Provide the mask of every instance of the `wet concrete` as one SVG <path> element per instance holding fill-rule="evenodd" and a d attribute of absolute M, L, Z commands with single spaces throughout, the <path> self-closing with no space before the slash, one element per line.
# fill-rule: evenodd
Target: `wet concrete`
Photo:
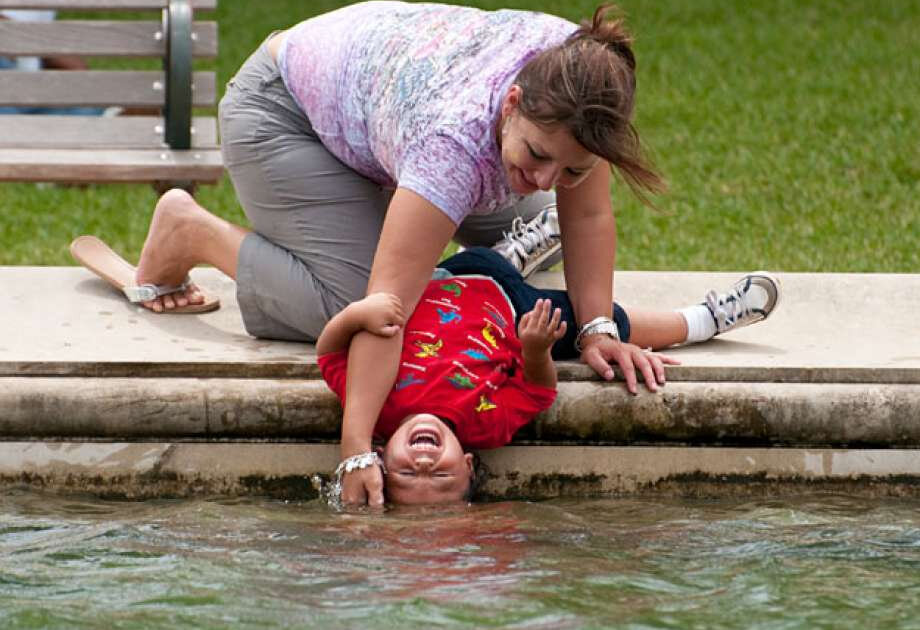
<path fill-rule="evenodd" d="M 913 450 L 893 449 L 879 450 L 743 448 L 589 447 L 511 446 L 481 454 L 479 499 L 541 499 L 565 496 L 632 495 L 652 492 L 674 496 L 759 496 L 772 493 L 825 491 L 858 493 L 869 496 L 920 496 L 920 459 Z M 206 495 L 258 494 L 290 499 L 311 499 L 318 495 L 310 479 L 314 474 L 327 478 L 337 462 L 338 446 L 333 444 L 179 443 L 100 443 L 0 442 L 0 485 L 28 485 L 59 492 L 87 492 L 110 498 L 141 499 L 163 497 L 179 498 Z"/>

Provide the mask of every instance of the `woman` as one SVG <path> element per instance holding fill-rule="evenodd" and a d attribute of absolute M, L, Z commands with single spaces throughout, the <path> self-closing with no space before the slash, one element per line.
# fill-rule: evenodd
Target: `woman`
<path fill-rule="evenodd" d="M 665 381 L 661 360 L 619 340 L 611 312 L 616 232 L 610 197 L 610 171 L 615 168 L 637 192 L 660 190 L 662 181 L 642 159 L 638 138 L 631 124 L 635 87 L 635 60 L 621 22 L 605 20 L 613 7 L 603 6 L 581 27 L 555 16 L 519 11 L 486 11 L 446 5 L 367 2 L 322 15 L 270 37 L 231 80 L 219 110 L 225 162 L 253 229 L 250 233 L 207 212 L 181 191 L 170 191 L 159 201 L 138 269 L 138 282 L 180 284 L 191 266 L 205 261 L 235 278 L 246 330 L 259 337 L 312 340 L 343 306 L 370 293 L 394 293 L 411 313 L 444 248 L 453 237 L 465 245 L 493 245 L 516 215 L 532 218 L 555 189 L 567 285 L 579 325 L 581 358 L 607 380 L 614 378 L 610 360 L 622 367 L 629 390 L 635 394 L 638 369 L 651 390 Z M 372 429 L 397 373 L 401 336 L 386 339 L 365 333 L 357 335 L 350 346 L 341 450 L 343 459 L 369 452 Z M 342 499 L 349 503 L 382 503 L 382 476 L 375 465 L 346 474 Z M 202 300 L 195 287 L 144 304 L 158 312 Z"/>

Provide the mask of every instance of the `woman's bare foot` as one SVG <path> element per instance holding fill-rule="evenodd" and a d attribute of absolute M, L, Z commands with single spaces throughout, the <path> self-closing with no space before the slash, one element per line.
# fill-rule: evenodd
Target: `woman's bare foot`
<path fill-rule="evenodd" d="M 191 268 L 202 261 L 196 251 L 196 242 L 200 242 L 204 230 L 202 214 L 209 215 L 188 193 L 178 188 L 166 192 L 157 203 L 137 268 L 136 279 L 139 285 L 146 283 L 161 285 L 181 285 L 186 279 Z M 146 307 L 158 312 L 192 304 L 203 303 L 204 297 L 195 285 L 191 284 L 184 290 L 142 303 Z"/>
<path fill-rule="evenodd" d="M 179 285 L 183 283 L 194 266 L 203 263 L 212 265 L 235 280 L 238 254 L 248 230 L 225 220 L 209 212 L 195 201 L 188 193 L 180 189 L 172 189 L 163 194 L 157 203 L 137 269 L 136 279 L 138 284 Z M 158 312 L 192 304 L 202 304 L 206 298 L 193 283 L 184 290 L 143 303 L 145 307 Z"/>

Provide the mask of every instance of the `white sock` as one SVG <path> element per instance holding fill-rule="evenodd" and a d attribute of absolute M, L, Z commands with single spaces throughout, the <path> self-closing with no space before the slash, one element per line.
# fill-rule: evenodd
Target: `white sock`
<path fill-rule="evenodd" d="M 690 344 L 708 340 L 714 336 L 716 332 L 716 325 L 712 315 L 707 306 L 701 304 L 683 308 L 678 310 L 687 322 L 688 332 L 687 337 L 683 343 Z"/>

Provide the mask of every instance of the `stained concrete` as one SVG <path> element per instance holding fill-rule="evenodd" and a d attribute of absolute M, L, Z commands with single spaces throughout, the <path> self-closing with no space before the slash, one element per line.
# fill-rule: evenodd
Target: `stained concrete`
<path fill-rule="evenodd" d="M 609 444 L 674 443 L 700 445 L 764 445 L 912 447 L 920 445 L 920 385 L 672 382 L 660 393 L 642 392 L 634 398 L 620 385 L 592 381 L 559 383 L 557 403 L 516 434 L 516 443 L 598 443 Z M 335 440 L 339 433 L 341 410 L 338 400 L 321 381 L 293 379 L 22 377 L 0 377 L 0 435 L 8 439 L 210 439 Z"/>
<path fill-rule="evenodd" d="M 920 460 L 912 450 L 858 450 L 812 449 L 617 447 L 572 446 L 562 449 L 544 446 L 510 446 L 481 454 L 479 497 L 487 499 L 531 499 L 653 492 L 670 495 L 759 495 L 773 493 L 827 491 L 881 495 L 920 496 Z M 327 478 L 337 462 L 337 445 L 272 444 L 114 443 L 74 443 L 0 442 L 0 484 L 27 484 L 48 490 L 92 493 L 107 497 L 132 499 L 257 493 L 292 499 L 311 499 L 318 495 L 310 479 L 314 474 Z"/>
<path fill-rule="evenodd" d="M 684 364 L 668 369 L 669 384 L 658 394 L 627 395 L 621 382 L 603 383 L 588 368 L 573 362 L 559 363 L 560 391 L 558 403 L 515 437 L 518 445 L 483 454 L 487 497 L 536 497 L 621 492 L 741 492 L 810 487 L 914 493 L 920 474 L 920 388 L 920 337 L 913 313 L 920 312 L 920 275 L 846 274 L 779 274 L 784 286 L 783 302 L 770 320 L 707 343 L 669 351 Z M 308 476 L 334 468 L 340 407 L 318 377 L 312 345 L 252 339 L 243 331 L 231 281 L 212 269 L 196 269 L 192 276 L 203 288 L 220 294 L 222 309 L 204 315 L 157 315 L 131 304 L 83 268 L 0 267 L 0 324 L 7 333 L 0 343 L 0 441 L 0 481 L 126 496 L 184 496 L 197 493 L 267 492 L 287 496 L 309 496 Z M 666 309 L 699 302 L 707 289 L 728 287 L 739 273 L 617 272 L 616 296 L 626 306 Z M 535 281 L 543 286 L 561 286 L 561 274 L 541 274 Z"/>

